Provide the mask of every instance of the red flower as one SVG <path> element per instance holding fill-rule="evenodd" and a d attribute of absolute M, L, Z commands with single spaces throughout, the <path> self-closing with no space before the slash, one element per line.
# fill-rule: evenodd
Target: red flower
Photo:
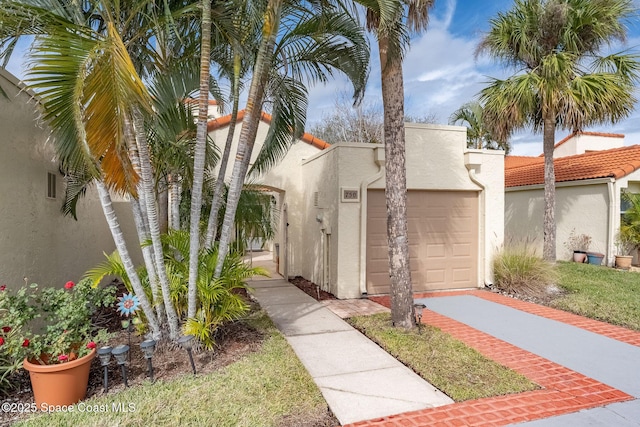
<path fill-rule="evenodd" d="M 5 341 L 3 337 L 0 337 L 0 345 L 3 345 Z"/>
<path fill-rule="evenodd" d="M 0 291 L 5 291 L 6 289 L 6 285 L 2 285 L 1 287 L 0 285 Z"/>
<path fill-rule="evenodd" d="M 61 355 L 59 355 L 58 358 L 59 361 L 64 362 L 68 360 L 68 356 L 63 354 Z"/>
<path fill-rule="evenodd" d="M 28 347 L 30 343 L 31 342 L 27 339 L 25 339 L 22 344 L 22 347 Z"/>
<path fill-rule="evenodd" d="M 72 289 L 75 286 L 74 282 L 70 281 L 69 281 L 65 284 L 64 288 L 68 290 Z"/>
<path fill-rule="evenodd" d="M 11 327 L 5 326 L 6 327 L 2 327 L 2 331 L 5 333 L 7 333 L 11 331 Z"/>
<path fill-rule="evenodd" d="M 96 347 L 96 343 L 92 341 L 88 343 L 87 343 L 86 347 L 89 349 L 95 349 Z"/>

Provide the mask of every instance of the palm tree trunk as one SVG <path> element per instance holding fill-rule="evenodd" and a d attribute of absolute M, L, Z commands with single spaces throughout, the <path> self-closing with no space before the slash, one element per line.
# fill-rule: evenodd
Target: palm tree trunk
<path fill-rule="evenodd" d="M 168 218 L 169 214 L 168 197 L 168 184 L 166 179 L 163 175 L 159 180 L 157 187 L 157 195 L 158 209 L 159 223 L 160 233 L 166 234 L 168 230 Z"/>
<path fill-rule="evenodd" d="M 123 234 L 121 230 L 114 210 L 112 204 L 109 192 L 102 181 L 96 181 L 96 186 L 103 211 L 119 254 L 121 258 L 126 272 L 133 289 L 139 301 L 154 339 L 159 340 L 162 334 L 156 317 L 152 307 L 146 295 L 127 249 Z"/>
<path fill-rule="evenodd" d="M 137 199 L 132 197 L 130 201 L 132 207 L 134 222 L 136 227 L 147 272 L 151 289 L 153 300 L 153 306 L 155 306 L 158 318 L 161 322 L 164 317 L 164 308 L 158 291 L 159 289 L 159 282 L 154 262 L 153 248 L 144 244 L 148 238 L 148 234 L 145 232 L 140 201 Z"/>
<path fill-rule="evenodd" d="M 380 37 L 379 41 L 380 53 L 380 61 L 382 70 L 381 81 L 384 111 L 385 149 L 385 161 L 386 185 L 385 190 L 387 214 L 387 231 L 389 251 L 389 270 L 391 282 L 391 303 L 392 321 L 395 326 L 407 329 L 414 328 L 412 281 L 411 283 L 406 204 L 405 130 L 404 125 L 404 102 L 402 64 L 402 58 L 387 56 L 387 51 L 389 40 L 385 37 Z"/>
<path fill-rule="evenodd" d="M 163 255 L 164 254 L 160 238 L 160 231 L 154 193 L 153 177 L 151 167 L 143 119 L 141 113 L 134 109 L 133 115 L 134 119 L 134 124 L 135 138 L 139 156 L 141 173 L 141 178 L 146 205 L 146 209 L 149 222 L 149 230 L 152 242 L 155 265 L 160 283 L 171 339 L 176 340 L 179 335 L 179 321 L 171 300 L 169 281 L 166 271 Z"/>
<path fill-rule="evenodd" d="M 196 144 L 194 152 L 194 164 L 190 214 L 190 245 L 189 268 L 188 297 L 188 318 L 195 318 L 197 309 L 197 287 L 198 265 L 200 246 L 200 226 L 203 186 L 207 136 L 208 102 L 210 74 L 211 23 L 211 4 L 209 0 L 202 0 L 202 27 L 200 68 L 199 105 Z"/>
<path fill-rule="evenodd" d="M 556 262 L 556 233 L 555 210 L 555 176 L 554 161 L 555 129 L 556 125 L 555 118 L 555 114 L 548 113 L 544 119 L 543 138 L 544 168 L 544 206 L 543 229 L 543 258 L 547 261 Z"/>
<path fill-rule="evenodd" d="M 181 190 L 179 175 L 176 173 L 169 173 L 168 176 L 170 215 L 169 216 L 169 228 L 175 230 L 180 230 L 180 213 L 179 206 L 180 208 Z"/>
<path fill-rule="evenodd" d="M 210 213 L 204 246 L 208 249 L 212 247 L 217 234 L 218 216 L 219 210 L 222 204 L 222 191 L 224 187 L 224 180 L 226 173 L 228 161 L 235 131 L 239 107 L 239 67 L 240 55 L 235 55 L 234 60 L 237 64 L 237 68 L 234 73 L 233 106 L 229 128 L 224 150 L 221 160 L 212 200 L 212 205 Z"/>
<path fill-rule="evenodd" d="M 137 197 L 131 197 L 131 204 L 134 220 L 146 268 L 153 299 L 152 303 L 156 310 L 158 320 L 162 323 L 164 316 L 164 310 L 159 293 L 159 281 L 154 261 L 153 247 L 144 244 L 149 238 L 149 233 L 148 218 L 146 215 L 146 207 L 142 183 L 138 181 L 137 190 Z M 125 118 L 125 130 L 127 137 L 130 142 L 128 146 L 129 157 L 133 168 L 139 177 L 141 174 L 140 161 L 134 134 L 130 121 Z"/>
<path fill-rule="evenodd" d="M 254 71 L 247 101 L 247 105 L 239 139 L 238 147 L 227 198 L 226 210 L 219 241 L 217 264 L 214 274 L 216 278 L 220 276 L 225 258 L 228 252 L 238 203 L 248 168 L 258 128 L 264 95 L 272 59 L 281 13 L 283 0 L 270 0 L 265 14 L 263 28 L 263 35 L 254 67 Z"/>

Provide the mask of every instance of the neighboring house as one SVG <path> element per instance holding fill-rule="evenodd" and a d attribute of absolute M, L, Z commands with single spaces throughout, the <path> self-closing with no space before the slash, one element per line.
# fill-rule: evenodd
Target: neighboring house
<path fill-rule="evenodd" d="M 591 251 L 605 253 L 607 265 L 613 264 L 615 252 L 615 238 L 620 226 L 621 212 L 621 191 L 625 190 L 640 194 L 640 145 L 624 146 L 624 135 L 587 132 L 576 132 L 556 144 L 554 155 L 556 182 L 556 197 L 557 253 L 558 259 L 570 260 L 571 254 L 565 245 L 573 229 L 576 234 L 586 234 L 592 237 Z M 506 156 L 505 161 L 505 234 L 507 241 L 516 242 L 528 240 L 541 252 L 543 235 L 544 183 L 544 157 L 528 157 Z"/>
<path fill-rule="evenodd" d="M 365 294 L 387 293 L 389 289 L 386 231 L 386 212 L 384 194 L 384 146 L 375 144 L 351 143 L 332 145 L 305 133 L 291 148 L 282 161 L 257 181 L 272 192 L 280 217 L 280 225 L 273 243 L 274 255 L 278 262 L 278 270 L 284 277 L 303 276 L 340 298 L 358 298 Z M 502 245 L 504 229 L 504 202 L 503 151 L 467 150 L 466 145 L 466 131 L 464 127 L 406 124 L 409 235 L 414 291 L 481 287 L 492 282 L 491 262 L 494 251 Z M 219 145 L 225 140 L 230 116 L 213 119 L 209 124 L 210 135 Z M 269 129 L 270 115 L 263 113 L 253 154 L 254 160 Z M 240 134 L 240 123 L 235 132 Z"/>
<path fill-rule="evenodd" d="M 0 209 L 0 283 L 14 288 L 26 283 L 60 286 L 69 280 L 77 281 L 84 272 L 104 259 L 103 252 L 111 253 L 115 247 L 99 203 L 93 189 L 89 190 L 83 200 L 78 203 L 78 221 L 60 214 L 64 192 L 64 176 L 60 173 L 52 145 L 47 142 L 49 133 L 45 125 L 38 120 L 37 102 L 32 94 L 24 90 L 18 79 L 0 67 L 0 86 L 8 97 L 0 96 Z M 128 247 L 134 252 L 137 244 L 129 202 L 113 202 L 126 235 L 133 237 Z"/>

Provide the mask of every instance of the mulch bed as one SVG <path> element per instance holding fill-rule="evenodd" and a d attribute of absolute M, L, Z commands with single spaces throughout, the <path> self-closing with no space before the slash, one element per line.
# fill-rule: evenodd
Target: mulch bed
<path fill-rule="evenodd" d="M 195 365 L 198 375 L 211 373 L 239 360 L 248 354 L 258 351 L 261 347 L 265 336 L 241 320 L 220 327 L 216 334 L 216 346 L 213 351 L 200 350 L 193 353 Z M 139 345 L 145 338 L 134 331 L 131 335 L 121 327 L 121 318 L 112 307 L 98 311 L 94 319 L 94 323 L 113 332 L 114 336 L 108 344 L 112 347 L 122 344 L 130 344 L 130 361 L 127 365 L 127 380 L 129 387 L 140 385 L 149 380 L 146 360 L 143 355 Z M 193 375 L 187 352 L 175 344 L 165 341 L 157 344 L 152 360 L 155 380 L 171 380 L 186 375 Z M 108 392 L 105 393 L 103 385 L 103 369 L 96 355 L 91 367 L 87 394 L 87 398 L 117 393 L 125 389 L 121 371 L 112 356 L 108 372 Z M 0 396 L 0 403 L 12 403 L 29 404 L 34 402 L 28 372 L 22 370 L 13 377 L 14 391 L 8 396 Z M 339 425 L 338 420 L 328 411 L 325 417 L 305 421 L 296 416 L 283 419 L 279 427 L 307 426 L 312 427 Z M 29 414 L 0 412 L 0 426 L 9 426 Z M 253 310 L 259 310 L 259 306 L 244 293 Z M 118 295 L 122 295 L 122 290 L 118 289 Z"/>
<path fill-rule="evenodd" d="M 337 299 L 334 295 L 321 289 L 318 285 L 300 276 L 296 276 L 295 278 L 288 280 L 293 284 L 307 294 L 315 299 L 319 301 L 326 300 L 333 300 Z"/>

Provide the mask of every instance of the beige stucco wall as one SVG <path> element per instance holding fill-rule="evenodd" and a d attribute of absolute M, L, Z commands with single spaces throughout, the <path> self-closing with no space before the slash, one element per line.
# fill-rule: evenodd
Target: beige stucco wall
<path fill-rule="evenodd" d="M 336 144 L 324 151 L 299 140 L 291 148 L 283 160 L 265 175 L 253 178 L 253 182 L 268 186 L 277 196 L 277 205 L 280 211 L 280 227 L 273 243 L 280 244 L 280 272 L 289 276 L 302 275 L 340 298 L 357 298 L 361 296 L 363 274 L 365 270 L 361 224 L 366 224 L 366 188 L 384 188 L 384 147 L 380 145 L 353 143 Z M 493 249 L 501 245 L 504 231 L 504 157 L 502 152 L 466 149 L 466 129 L 461 127 L 414 124 L 406 124 L 407 161 L 407 186 L 411 189 L 421 189 L 480 192 L 483 196 L 479 198 L 480 225 L 478 287 L 492 281 L 490 268 Z M 256 157 L 268 131 L 267 123 L 260 123 L 252 160 Z M 341 201 L 342 189 L 356 190 L 361 198 L 357 201 Z M 210 136 L 219 144 L 224 144 L 228 128 L 211 131 Z M 236 151 L 239 129 L 232 148 L 232 159 Z M 285 234 L 288 235 L 288 250 L 284 251 Z M 226 179 L 232 174 L 229 167 Z"/>
<path fill-rule="evenodd" d="M 244 122 L 242 121 L 237 123 L 234 133 L 228 164 L 225 176 L 225 180 L 228 181 L 232 175 L 241 129 Z M 252 165 L 257 157 L 269 130 L 269 125 L 262 121 L 260 121 L 253 150 L 251 157 L 250 165 Z M 209 135 L 219 149 L 221 156 L 225 146 L 229 128 L 228 126 L 209 132 Z M 248 181 L 255 181 L 254 177 L 250 177 Z"/>
<path fill-rule="evenodd" d="M 493 259 L 498 250 L 504 243 L 505 224 L 504 209 L 505 204 L 504 189 L 504 173 L 500 172 L 504 170 L 504 152 L 497 150 L 474 150 L 466 150 L 465 157 L 465 165 L 470 172 L 470 176 L 480 185 L 484 188 L 479 197 L 479 233 L 484 238 L 479 239 L 479 284 L 486 284 L 493 283 Z"/>
<path fill-rule="evenodd" d="M 384 149 L 383 145 L 361 144 L 337 144 L 317 154 L 303 163 L 304 204 L 309 210 L 303 214 L 303 247 L 291 249 L 300 254 L 294 265 L 299 259 L 301 275 L 317 283 L 327 283 L 327 289 L 340 298 L 357 298 L 361 296 L 361 283 L 364 266 L 361 248 L 361 220 L 366 221 L 366 198 L 363 189 L 370 188 L 385 188 L 383 173 L 376 179 L 381 170 L 376 163 L 376 156 L 381 157 Z M 479 287 L 491 281 L 491 249 L 502 245 L 503 230 L 504 170 L 504 157 L 502 152 L 486 152 L 482 150 L 474 150 L 466 155 L 466 130 L 460 127 L 429 125 L 407 124 L 406 133 L 407 149 L 407 185 L 409 189 L 429 189 L 455 191 L 482 191 L 492 203 L 479 202 L 482 235 L 480 239 L 478 282 Z M 342 202 L 340 196 L 343 189 L 358 189 L 360 202 Z M 328 237 L 329 273 L 325 275 L 322 263 L 327 249 L 324 243 Z M 473 183 L 466 164 L 473 170 L 478 183 Z M 318 191 L 319 206 L 313 206 L 314 195 Z"/>
<path fill-rule="evenodd" d="M 103 252 L 111 252 L 115 248 L 95 193 L 91 189 L 78 206 L 79 221 L 61 215 L 60 209 L 64 192 L 63 176 L 59 173 L 52 146 L 47 141 L 48 132 L 43 124 L 37 121 L 36 105 L 27 93 L 19 91 L 16 79 L 5 71 L 0 70 L 0 84 L 10 99 L 0 98 L 0 177 L 0 269 L 0 280 L 9 286 L 16 287 L 24 283 L 22 278 L 45 285 L 61 285 L 70 280 L 77 280 L 85 271 L 104 259 Z M 115 202 L 115 207 L 126 233 L 131 235 L 133 222 L 128 202 Z M 47 172 L 56 174 L 56 199 L 47 199 Z M 136 246 L 129 244 L 130 249 L 135 254 Z"/>
<path fill-rule="evenodd" d="M 279 217 L 276 235 L 272 242 L 267 242 L 267 249 L 273 250 L 279 244 L 279 271 L 281 275 L 294 276 L 301 275 L 307 278 L 311 277 L 309 263 L 302 261 L 303 254 L 312 254 L 317 250 L 311 245 L 307 245 L 305 236 L 308 232 L 305 227 L 307 218 L 300 213 L 309 211 L 309 195 L 305 193 L 306 187 L 302 174 L 301 166 L 304 160 L 318 153 L 319 149 L 302 141 L 296 141 L 291 147 L 284 158 L 264 175 L 252 175 L 248 177 L 246 182 L 265 185 L 271 188 L 277 202 L 276 206 Z M 251 158 L 251 165 L 255 161 L 269 130 L 269 125 L 261 121 L 258 128 L 256 139 Z M 225 178 L 227 182 L 231 178 L 242 122 L 236 126 Z M 209 132 L 210 136 L 222 151 L 230 128 L 225 127 Z M 288 236 L 288 250 L 285 250 L 285 231 Z"/>

